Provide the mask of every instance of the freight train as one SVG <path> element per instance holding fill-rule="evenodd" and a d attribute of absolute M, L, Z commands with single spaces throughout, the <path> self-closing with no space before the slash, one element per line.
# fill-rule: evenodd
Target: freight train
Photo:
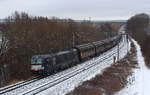
<path fill-rule="evenodd" d="M 78 45 L 69 50 L 63 51 L 56 53 L 49 54 L 39 55 L 32 56 L 31 61 L 31 71 L 34 73 L 45 75 L 49 75 L 63 70 L 69 68 L 89 59 L 93 57 L 98 56 L 104 52 L 105 52 L 119 43 L 122 37 L 122 35 L 117 35 L 119 36 L 112 37 L 112 38 L 100 41 L 98 41 L 91 43 L 80 45 Z"/>

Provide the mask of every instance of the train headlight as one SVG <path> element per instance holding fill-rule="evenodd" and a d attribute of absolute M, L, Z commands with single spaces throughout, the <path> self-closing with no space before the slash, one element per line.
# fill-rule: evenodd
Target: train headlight
<path fill-rule="evenodd" d="M 44 67 L 41 65 L 32 65 L 31 68 L 32 71 L 37 71 L 44 70 Z"/>

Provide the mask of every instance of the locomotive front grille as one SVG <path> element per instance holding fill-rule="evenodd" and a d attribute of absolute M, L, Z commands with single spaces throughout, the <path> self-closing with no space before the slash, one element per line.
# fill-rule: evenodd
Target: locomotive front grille
<path fill-rule="evenodd" d="M 44 70 L 44 67 L 41 65 L 32 65 L 31 68 L 32 71 L 37 71 Z"/>

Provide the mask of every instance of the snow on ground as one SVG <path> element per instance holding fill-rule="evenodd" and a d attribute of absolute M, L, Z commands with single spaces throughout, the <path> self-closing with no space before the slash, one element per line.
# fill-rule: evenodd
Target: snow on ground
<path fill-rule="evenodd" d="M 136 41 L 132 39 L 132 40 L 134 43 L 136 47 L 137 53 L 137 59 L 139 67 L 140 68 L 138 68 L 134 70 L 133 71 L 133 75 L 128 78 L 129 84 L 122 90 L 115 95 L 150 95 L 150 71 L 146 66 L 144 61 L 144 57 L 142 55 L 141 49 L 139 45 Z"/>
<path fill-rule="evenodd" d="M 73 76 L 73 77 L 66 80 L 61 83 L 58 84 L 42 92 L 38 93 L 38 95 L 64 95 L 71 91 L 72 90 L 76 87 L 80 85 L 83 82 L 92 78 L 99 74 L 102 74 L 104 69 L 111 66 L 113 63 L 113 56 L 117 56 L 117 48 L 113 49 L 113 51 L 115 54 L 109 57 L 107 57 L 109 58 L 103 61 L 102 62 L 101 57 L 92 59 L 93 61 L 92 60 L 93 64 L 94 64 L 98 62 L 99 64 L 93 67 L 88 70 L 86 70 L 77 75 Z M 125 36 L 122 43 L 121 41 L 120 48 L 121 48 L 120 51 L 120 59 L 124 58 L 124 57 L 127 53 L 128 50 L 126 49 L 130 48 L 130 41 L 128 44 L 126 39 Z M 110 51 L 109 52 L 110 54 Z"/>

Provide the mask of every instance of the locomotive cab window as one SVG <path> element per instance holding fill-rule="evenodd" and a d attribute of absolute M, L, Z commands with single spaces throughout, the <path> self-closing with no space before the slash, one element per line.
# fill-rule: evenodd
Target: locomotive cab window
<path fill-rule="evenodd" d="M 43 60 L 43 58 L 39 57 L 32 57 L 31 62 L 33 64 L 42 64 Z"/>

